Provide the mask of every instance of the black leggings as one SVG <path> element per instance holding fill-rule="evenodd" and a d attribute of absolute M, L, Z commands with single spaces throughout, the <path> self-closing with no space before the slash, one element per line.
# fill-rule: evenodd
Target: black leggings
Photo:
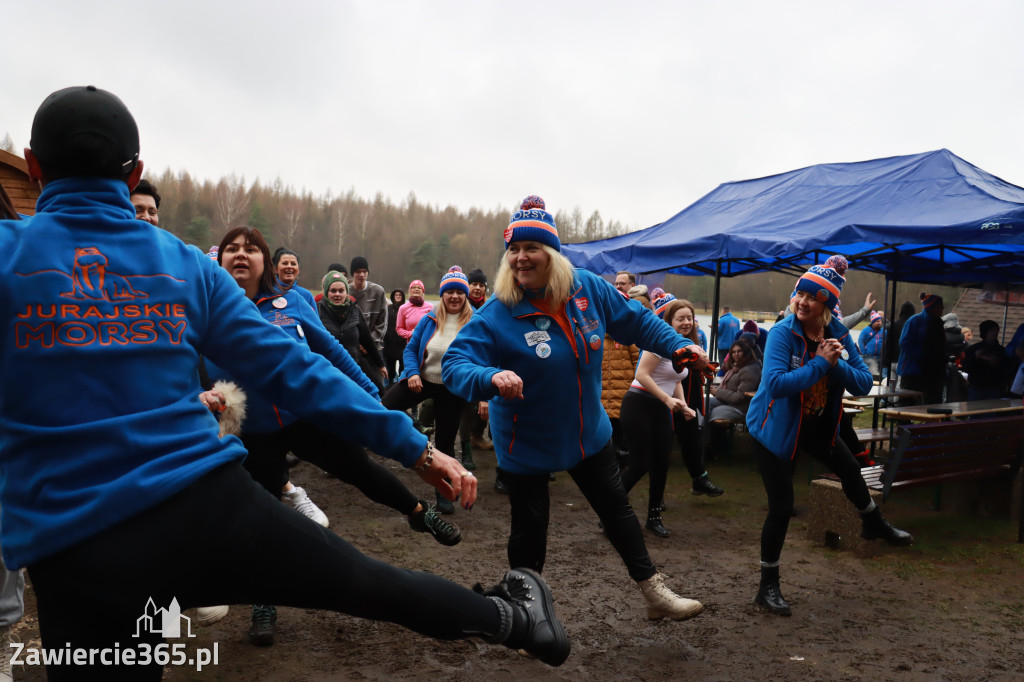
<path fill-rule="evenodd" d="M 434 638 L 447 640 L 499 632 L 499 613 L 492 600 L 432 574 L 398 568 L 364 555 L 332 532 L 322 528 L 269 495 L 235 462 L 206 474 L 182 492 L 62 552 L 27 567 L 36 593 L 42 645 L 48 648 L 112 648 L 118 642 L 122 651 L 146 643 L 153 647 L 162 641 L 159 635 L 133 636 L 150 597 L 157 608 L 167 608 L 175 598 L 182 609 L 215 604 L 272 604 L 337 611 L 364 618 L 392 622 Z M 49 679 L 160 680 L 162 666 L 98 667 L 48 667 Z"/>
<path fill-rule="evenodd" d="M 763 526 L 761 538 L 761 562 L 771 564 L 779 561 L 794 507 L 793 475 L 795 470 L 795 460 L 781 460 L 755 439 L 754 444 L 759 470 L 768 498 L 769 511 Z M 840 478 L 845 495 L 858 510 L 863 510 L 871 504 L 870 494 L 861 475 L 860 466 L 841 439 L 837 438 L 835 447 L 829 445 L 831 435 L 806 436 L 802 429 L 797 447 L 806 451 Z"/>
<path fill-rule="evenodd" d="M 568 472 L 600 519 L 607 536 L 627 567 L 630 576 L 636 581 L 648 580 L 656 573 L 642 536 L 642 530 L 622 485 L 617 462 L 610 443 L 597 454 L 587 457 Z M 509 490 L 511 513 L 511 526 L 507 549 L 510 566 L 530 568 L 540 573 L 545 563 L 549 517 L 549 474 L 521 475 L 502 470 L 502 478 Z"/>
<path fill-rule="evenodd" d="M 690 420 L 685 419 L 681 413 L 673 413 L 675 435 L 681 449 L 683 459 L 688 472 L 692 479 L 699 479 L 706 471 L 703 455 L 703 445 L 700 421 L 700 415 Z M 704 428 L 708 428 L 706 421 Z"/>
<path fill-rule="evenodd" d="M 628 391 L 623 398 L 620 413 L 621 426 L 625 442 L 630 455 L 628 464 L 621 474 L 623 487 L 628 493 L 643 476 L 649 472 L 649 510 L 660 506 L 665 491 L 673 433 L 672 414 L 660 400 L 649 394 Z"/>
<path fill-rule="evenodd" d="M 435 446 L 443 453 L 454 456 L 455 441 L 460 421 L 466 402 L 453 394 L 442 384 L 437 384 L 423 380 L 423 388 L 418 394 L 409 389 L 407 380 L 394 384 L 384 395 L 382 401 L 383 406 L 389 409 L 402 411 L 407 410 L 430 398 L 434 400 L 434 419 L 436 429 L 434 435 Z"/>
<path fill-rule="evenodd" d="M 367 498 L 409 516 L 418 504 L 418 498 L 388 469 L 368 455 L 365 448 L 340 438 L 301 419 L 278 431 L 267 434 L 243 434 L 242 441 L 248 452 L 244 465 L 256 481 L 274 496 L 280 498 L 282 488 L 288 480 L 288 470 L 285 459 L 289 451 L 360 490 Z"/>

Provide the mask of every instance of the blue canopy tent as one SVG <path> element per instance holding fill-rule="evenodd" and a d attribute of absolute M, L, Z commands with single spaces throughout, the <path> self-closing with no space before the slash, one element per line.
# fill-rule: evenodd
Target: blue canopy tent
<path fill-rule="evenodd" d="M 822 164 L 759 179 L 725 183 L 663 223 L 633 233 L 591 242 L 563 245 L 562 252 L 576 265 L 604 275 L 623 269 L 638 273 L 667 272 L 683 275 L 721 274 L 726 277 L 769 270 L 798 273 L 825 254 L 844 253 L 853 268 L 882 273 L 892 280 L 945 284 L 1022 281 L 1024 270 L 1024 189 L 1006 182 L 944 150 L 852 163 Z"/>
<path fill-rule="evenodd" d="M 833 253 L 845 254 L 852 268 L 884 274 L 887 280 L 939 284 L 973 285 L 1024 282 L 1024 188 L 1012 185 L 967 162 L 946 149 L 931 152 L 851 163 L 821 164 L 763 178 L 723 184 L 665 222 L 637 232 L 597 241 L 562 245 L 562 252 L 576 265 L 603 275 L 625 270 L 639 273 L 667 272 L 683 275 L 714 275 L 718 278 L 771 270 L 796 274 Z M 717 316 L 719 288 L 716 280 L 714 309 Z"/>

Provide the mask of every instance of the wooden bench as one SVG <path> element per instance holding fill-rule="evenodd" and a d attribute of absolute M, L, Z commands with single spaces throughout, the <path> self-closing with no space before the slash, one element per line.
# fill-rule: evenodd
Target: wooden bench
<path fill-rule="evenodd" d="M 867 427 L 863 428 L 858 428 L 854 429 L 857 438 L 863 443 L 869 443 L 884 442 L 888 441 L 890 437 L 890 431 L 886 428 L 874 428 Z"/>
<path fill-rule="evenodd" d="M 885 500 L 896 490 L 987 478 L 1003 475 L 1014 476 L 1024 461 L 1024 416 L 1016 416 L 948 422 L 915 424 L 900 426 L 897 431 L 895 448 L 890 459 L 882 464 L 861 469 L 861 473 L 869 489 L 881 491 Z M 1024 543 L 1024 503 L 1020 503 L 1018 523 L 1018 542 Z M 936 494 L 935 507 L 939 507 L 941 498 Z M 830 473 L 826 478 L 836 479 Z"/>

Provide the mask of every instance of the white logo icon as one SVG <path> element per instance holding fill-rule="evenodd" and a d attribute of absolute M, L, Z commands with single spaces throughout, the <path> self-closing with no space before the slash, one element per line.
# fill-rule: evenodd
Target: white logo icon
<path fill-rule="evenodd" d="M 157 608 L 151 596 L 147 602 L 144 610 L 144 614 L 137 619 L 137 629 L 133 637 L 140 637 L 142 633 L 158 634 L 165 638 L 181 638 L 183 628 L 187 637 L 195 637 L 191 630 L 191 619 L 181 614 L 181 609 L 175 597 L 167 608 Z M 181 626 L 184 621 L 184 628 Z"/>

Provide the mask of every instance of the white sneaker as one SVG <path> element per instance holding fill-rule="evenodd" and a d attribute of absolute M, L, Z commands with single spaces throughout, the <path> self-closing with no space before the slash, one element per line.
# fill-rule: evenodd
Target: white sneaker
<path fill-rule="evenodd" d="M 309 498 L 304 489 L 296 486 L 292 490 L 282 494 L 282 499 L 287 502 L 299 512 L 312 520 L 319 525 L 325 528 L 329 526 L 328 518 L 321 509 L 314 504 Z"/>
<path fill-rule="evenodd" d="M 223 619 L 229 612 L 229 605 L 220 605 L 211 607 L 198 607 L 196 610 L 196 621 L 198 625 L 205 626 L 215 623 Z"/>
<path fill-rule="evenodd" d="M 680 597 L 671 591 L 664 583 L 664 576 L 656 574 L 649 579 L 638 582 L 648 608 L 648 618 L 653 619 L 665 617 L 677 620 L 683 620 L 697 615 L 703 610 L 703 605 L 697 601 Z"/>

